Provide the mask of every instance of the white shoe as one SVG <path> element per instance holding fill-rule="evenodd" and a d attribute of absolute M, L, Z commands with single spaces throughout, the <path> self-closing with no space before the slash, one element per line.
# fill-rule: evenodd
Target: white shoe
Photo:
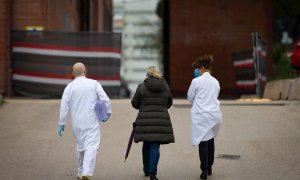
<path fill-rule="evenodd" d="M 78 174 L 77 177 L 78 180 L 82 180 L 82 175 Z"/>
<path fill-rule="evenodd" d="M 92 176 L 88 176 L 87 174 L 83 174 L 82 176 L 82 180 L 92 180 Z"/>

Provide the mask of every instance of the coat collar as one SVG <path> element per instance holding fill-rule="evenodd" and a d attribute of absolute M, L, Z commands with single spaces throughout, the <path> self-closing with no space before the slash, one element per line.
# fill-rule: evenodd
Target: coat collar
<path fill-rule="evenodd" d="M 203 75 L 200 76 L 209 76 L 211 74 L 208 72 L 204 72 Z"/>
<path fill-rule="evenodd" d="M 84 76 L 78 76 L 80 77 L 76 77 L 75 80 L 80 79 L 82 79 L 86 77 Z"/>

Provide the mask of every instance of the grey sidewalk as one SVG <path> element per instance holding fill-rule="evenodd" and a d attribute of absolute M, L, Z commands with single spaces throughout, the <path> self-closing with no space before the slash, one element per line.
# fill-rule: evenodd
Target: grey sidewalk
<path fill-rule="evenodd" d="M 241 155 L 240 160 L 231 160 L 216 158 L 212 176 L 208 178 L 213 180 L 222 179 L 239 180 L 246 179 L 266 179 L 279 180 L 284 179 L 293 180 L 300 179 L 300 102 L 274 102 L 262 104 L 248 103 L 242 103 L 234 101 L 222 101 L 223 122 L 219 135 L 216 140 L 216 155 L 221 154 Z M 57 122 L 60 100 L 6 100 L 7 102 L 0 109 L 0 175 L 7 180 L 39 180 L 43 179 L 52 180 L 60 179 L 65 180 L 76 180 L 75 141 L 68 123 L 62 139 L 57 134 Z M 102 135 L 100 151 L 97 158 L 97 163 L 94 176 L 94 180 L 146 180 L 142 172 L 141 143 L 133 145 L 128 160 L 124 164 L 124 156 L 132 125 L 137 113 L 131 106 L 129 100 L 113 100 L 113 113 L 110 121 L 102 125 Z M 190 112 L 189 103 L 184 100 L 175 100 L 170 112 L 175 134 L 176 143 L 161 146 L 161 157 L 158 169 L 158 176 L 160 180 L 182 180 L 189 179 L 194 180 L 199 179 L 200 172 L 199 165 L 198 149 L 190 146 Z"/>

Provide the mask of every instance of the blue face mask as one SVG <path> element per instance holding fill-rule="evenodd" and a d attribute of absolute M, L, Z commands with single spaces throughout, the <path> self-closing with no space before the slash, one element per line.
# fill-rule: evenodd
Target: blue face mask
<path fill-rule="evenodd" d="M 199 77 L 201 74 L 199 70 L 197 69 L 194 70 L 194 75 L 195 77 Z"/>

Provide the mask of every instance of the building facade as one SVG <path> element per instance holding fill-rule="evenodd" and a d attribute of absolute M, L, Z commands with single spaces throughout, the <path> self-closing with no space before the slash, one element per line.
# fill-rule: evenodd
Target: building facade
<path fill-rule="evenodd" d="M 70 0 L 66 1 L 56 0 L 0 0 L 0 76 L 0 94 L 8 95 L 12 95 L 11 72 L 12 63 L 11 60 L 11 35 L 13 30 L 38 30 L 61 31 L 75 32 L 84 31 L 97 31 L 95 32 L 111 31 L 112 27 L 112 0 L 91 0 L 87 1 L 77 0 Z"/>
<path fill-rule="evenodd" d="M 206 54 L 210 54 L 214 56 L 214 60 L 212 68 L 212 74 L 220 81 L 221 89 L 221 97 L 228 98 L 233 97 L 237 97 L 237 92 L 235 81 L 235 72 L 232 59 L 232 53 L 253 48 L 251 32 L 259 32 L 262 37 L 266 40 L 268 49 L 267 51 L 268 73 L 271 74 L 272 26 L 273 19 L 272 10 L 273 5 L 271 0 L 233 0 L 229 1 L 221 0 L 169 0 L 168 3 L 169 18 L 168 37 L 169 40 L 167 65 L 168 79 L 173 95 L 178 96 L 186 96 L 187 91 L 193 76 L 192 62 L 198 57 Z"/>
<path fill-rule="evenodd" d="M 124 8 L 125 9 L 122 45 L 122 57 L 121 74 L 123 79 L 126 83 L 131 96 L 133 96 L 139 83 L 143 82 L 146 77 L 146 72 L 148 67 L 152 66 L 156 66 L 163 70 L 162 55 L 163 57 L 162 48 L 162 23 L 161 19 L 157 16 L 156 11 L 158 0 L 141 0 L 137 1 L 133 1 L 127 2 Z"/>

